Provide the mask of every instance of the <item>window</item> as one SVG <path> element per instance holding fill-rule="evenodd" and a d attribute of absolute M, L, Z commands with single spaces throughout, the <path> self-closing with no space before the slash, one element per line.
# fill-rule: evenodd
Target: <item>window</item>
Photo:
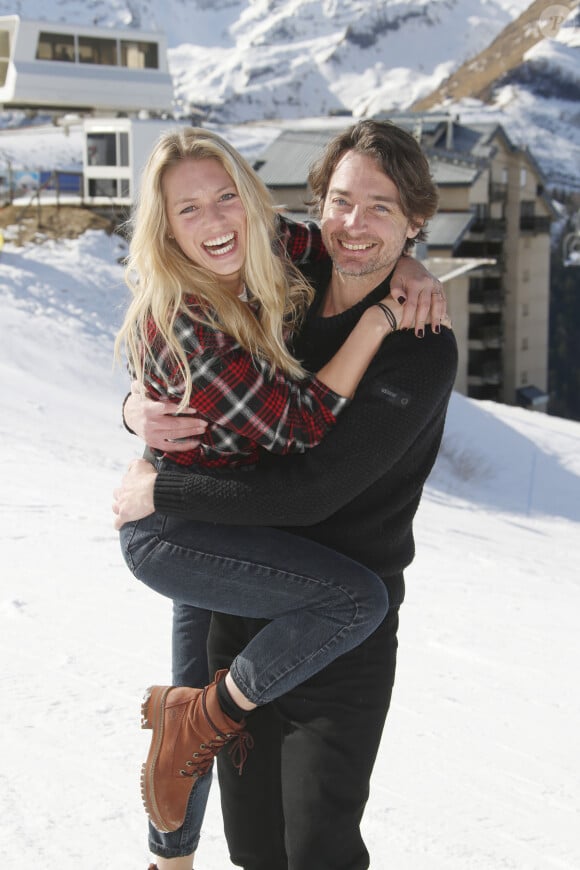
<path fill-rule="evenodd" d="M 89 179 L 89 196 L 116 197 L 117 193 L 117 183 L 116 179 Z"/>
<path fill-rule="evenodd" d="M 91 166 L 129 166 L 129 137 L 127 132 L 108 132 L 98 133 L 96 132 L 87 134 L 87 163 Z"/>
<path fill-rule="evenodd" d="M 520 383 L 523 387 L 524 386 L 528 384 L 528 375 L 527 371 L 523 371 L 521 372 Z"/>
<path fill-rule="evenodd" d="M 123 166 L 129 166 L 129 137 L 128 133 L 124 132 L 120 132 L 118 135 L 119 141 L 119 147 L 118 151 L 119 155 L 118 165 Z"/>
<path fill-rule="evenodd" d="M 3 59 L 8 60 L 10 56 L 10 35 L 9 31 L 5 30 L 0 30 L 0 58 Z"/>
<path fill-rule="evenodd" d="M 528 348 L 528 339 L 529 338 L 526 337 L 522 338 L 521 347 L 522 350 L 527 350 Z"/>
<path fill-rule="evenodd" d="M 133 42 L 125 40 L 121 40 L 121 65 L 132 68 L 150 68 L 155 69 L 159 68 L 158 55 L 158 47 L 157 43 L 141 42 Z"/>
<path fill-rule="evenodd" d="M 79 62 L 85 63 L 114 66 L 118 64 L 117 51 L 117 41 L 112 39 L 96 38 L 84 36 L 80 36 L 78 45 L 79 49 Z"/>
<path fill-rule="evenodd" d="M 41 32 L 39 36 L 36 54 L 36 59 L 42 60 L 74 62 L 75 56 L 74 35 L 64 34 Z"/>
<path fill-rule="evenodd" d="M 522 316 L 526 317 L 527 316 L 529 315 L 529 304 L 527 303 L 523 303 L 522 306 Z"/>
<path fill-rule="evenodd" d="M 87 136 L 87 161 L 90 166 L 116 166 L 116 133 L 92 133 Z"/>
<path fill-rule="evenodd" d="M 527 171 L 525 167 L 520 168 L 520 187 L 524 188 L 527 182 Z"/>
<path fill-rule="evenodd" d="M 0 30 L 0 87 L 4 86 L 6 81 L 10 56 L 10 33 L 6 30 Z"/>
<path fill-rule="evenodd" d="M 90 179 L 88 181 L 88 192 L 90 197 L 101 197 L 114 198 L 121 197 L 126 199 L 130 197 L 130 183 L 129 179 Z"/>

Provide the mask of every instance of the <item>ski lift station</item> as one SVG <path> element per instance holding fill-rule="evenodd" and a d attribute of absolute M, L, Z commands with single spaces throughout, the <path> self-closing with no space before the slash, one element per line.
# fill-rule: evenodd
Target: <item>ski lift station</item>
<path fill-rule="evenodd" d="M 173 88 L 167 64 L 167 47 L 165 34 L 128 29 L 116 29 L 26 20 L 17 15 L 0 16 L 0 107 L 11 109 L 74 111 L 86 114 L 161 113 L 171 111 Z"/>

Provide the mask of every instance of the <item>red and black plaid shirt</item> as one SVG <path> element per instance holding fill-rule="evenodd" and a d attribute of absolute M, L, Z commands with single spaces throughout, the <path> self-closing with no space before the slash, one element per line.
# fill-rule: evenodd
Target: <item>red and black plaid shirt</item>
<path fill-rule="evenodd" d="M 256 463 L 260 447 L 276 453 L 302 452 L 318 443 L 335 422 L 338 414 L 349 402 L 321 383 L 314 375 L 294 382 L 278 369 L 271 375 L 269 363 L 254 358 L 228 334 L 215 330 L 184 313 L 177 318 L 175 325 L 176 335 L 187 356 L 192 379 L 189 407 L 210 422 L 198 448 L 184 453 L 164 454 L 180 465 L 200 464 L 206 467 L 231 467 Z M 149 364 L 145 374 L 147 390 L 154 396 L 182 400 L 185 385 L 167 345 L 152 341 L 156 356 Z M 299 224 L 280 218 L 280 240 L 290 259 L 298 263 L 321 259 L 326 253 L 315 223 Z M 202 315 L 194 297 L 188 297 L 187 304 L 192 314 Z"/>

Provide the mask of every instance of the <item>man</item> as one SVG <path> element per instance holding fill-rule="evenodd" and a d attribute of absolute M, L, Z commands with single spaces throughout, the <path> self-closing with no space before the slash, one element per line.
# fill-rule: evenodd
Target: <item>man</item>
<path fill-rule="evenodd" d="M 320 444 L 302 457 L 264 457 L 252 473 L 221 475 L 217 478 L 161 472 L 154 481 L 153 499 L 157 511 L 227 524 L 274 525 L 329 546 L 366 565 L 382 577 L 388 589 L 390 608 L 385 621 L 367 641 L 291 692 L 247 718 L 255 743 L 241 778 L 221 756 L 218 762 L 226 834 L 233 863 L 248 870 L 366 870 L 370 858 L 359 831 L 372 771 L 390 701 L 396 662 L 398 614 L 404 595 L 403 572 L 414 556 L 412 523 L 425 482 L 438 451 L 457 364 L 456 342 L 449 328 L 418 325 L 419 340 L 409 331 L 397 332 L 385 340 L 339 424 Z M 310 183 L 320 209 L 322 237 L 332 262 L 309 266 L 306 274 L 320 291 L 294 347 L 307 369 L 316 370 L 335 353 L 366 308 L 379 302 L 389 291 L 389 279 L 398 257 L 423 235 L 423 224 L 435 212 L 437 197 L 426 159 L 413 138 L 395 126 L 364 120 L 331 141 L 318 165 L 310 172 Z M 214 614 L 210 645 L 211 669 L 225 668 L 258 628 L 258 622 Z"/>

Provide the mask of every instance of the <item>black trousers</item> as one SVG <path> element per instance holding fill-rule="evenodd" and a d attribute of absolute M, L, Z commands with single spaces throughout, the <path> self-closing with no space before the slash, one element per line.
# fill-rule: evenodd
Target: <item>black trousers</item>
<path fill-rule="evenodd" d="M 379 628 L 363 644 L 341 657 L 296 689 L 249 715 L 248 725 L 255 742 L 240 777 L 224 749 L 217 759 L 225 832 L 232 862 L 246 870 L 367 870 L 370 856 L 360 834 L 360 824 L 369 794 L 369 783 L 390 702 L 396 667 L 398 608 L 392 608 Z M 263 622 L 214 614 L 209 641 L 210 673 L 226 666 Z"/>

